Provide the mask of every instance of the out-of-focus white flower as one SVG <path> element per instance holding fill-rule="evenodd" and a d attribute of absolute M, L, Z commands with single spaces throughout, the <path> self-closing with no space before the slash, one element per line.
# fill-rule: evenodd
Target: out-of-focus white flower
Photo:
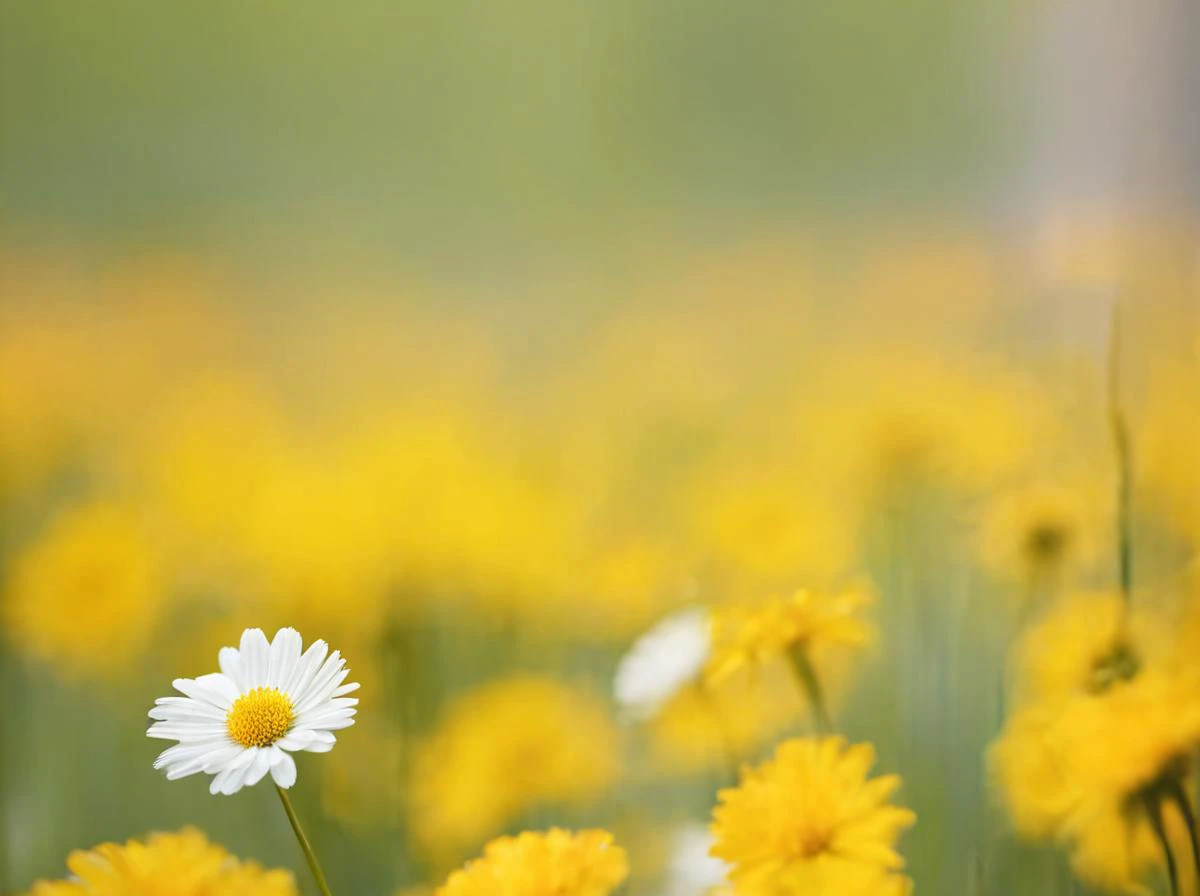
<path fill-rule="evenodd" d="M 708 854 L 713 840 L 706 827 L 698 822 L 681 826 L 674 835 L 668 869 L 668 878 L 662 896 L 705 896 L 726 882 L 728 867 L 725 862 Z"/>
<path fill-rule="evenodd" d="M 652 718 L 666 702 L 684 687 L 697 680 L 709 656 L 711 642 L 708 611 L 696 608 L 684 611 L 665 618 L 638 640 L 619 662 L 614 681 L 614 697 L 627 717 L 637 719 Z"/>

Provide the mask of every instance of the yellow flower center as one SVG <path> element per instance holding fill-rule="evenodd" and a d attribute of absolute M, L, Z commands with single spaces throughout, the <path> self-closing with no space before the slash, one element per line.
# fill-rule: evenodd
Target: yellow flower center
<path fill-rule="evenodd" d="M 1102 693 L 1117 683 L 1128 681 L 1137 676 L 1141 669 L 1141 660 L 1132 647 L 1123 640 L 1119 638 L 1110 651 L 1096 660 L 1093 664 L 1088 682 L 1088 689 L 1094 693 Z"/>
<path fill-rule="evenodd" d="M 828 850 L 832 840 L 832 835 L 830 831 L 816 827 L 806 827 L 800 831 L 797 841 L 800 856 L 807 858 L 812 858 Z"/>
<path fill-rule="evenodd" d="M 1043 521 L 1034 526 L 1028 533 L 1025 543 L 1025 550 L 1030 561 L 1036 564 L 1052 564 L 1058 561 L 1069 545 L 1071 535 L 1067 527 L 1056 521 Z"/>
<path fill-rule="evenodd" d="M 229 711 L 226 721 L 228 731 L 233 740 L 245 747 L 262 747 L 270 745 L 287 733 L 294 719 L 293 706 L 288 696 L 273 688 L 255 688 L 237 699 Z"/>

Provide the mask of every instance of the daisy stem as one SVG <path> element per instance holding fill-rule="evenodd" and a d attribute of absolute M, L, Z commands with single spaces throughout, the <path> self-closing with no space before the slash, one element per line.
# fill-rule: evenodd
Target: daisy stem
<path fill-rule="evenodd" d="M 792 668 L 803 695 L 810 703 L 817 734 L 833 734 L 833 724 L 826 707 L 821 685 L 807 653 L 802 645 L 795 645 L 788 653 Z"/>
<path fill-rule="evenodd" d="M 331 892 L 320 865 L 309 841 L 303 830 L 286 790 L 276 785 L 276 788 L 295 835 L 317 884 L 322 896 L 331 896 Z"/>
<path fill-rule="evenodd" d="M 1108 407 L 1116 459 L 1117 493 L 1116 535 L 1117 539 L 1119 580 L 1121 593 L 1127 605 L 1131 598 L 1132 573 L 1130 448 L 1127 422 L 1121 405 L 1119 388 L 1121 351 L 1120 306 L 1114 303 L 1108 357 Z"/>

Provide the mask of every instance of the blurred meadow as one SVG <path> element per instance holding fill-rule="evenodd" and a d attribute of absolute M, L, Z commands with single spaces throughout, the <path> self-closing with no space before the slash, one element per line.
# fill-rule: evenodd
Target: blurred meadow
<path fill-rule="evenodd" d="M 357 719 L 326 756 L 301 755 L 292 796 L 336 894 L 427 895 L 498 836 L 551 828 L 606 829 L 629 856 L 625 896 L 852 896 L 899 891 L 712 875 L 707 842 L 737 823 L 733 811 L 706 834 L 718 797 L 785 742 L 831 731 L 875 747 L 878 772 L 903 779 L 893 799 L 917 817 L 897 846 L 917 892 L 930 896 L 1196 892 L 1200 871 L 1193 811 L 1200 729 L 1200 379 L 1196 118 L 1198 11 L 1183 0 L 1060 2 L 614 2 L 76 3 L 0 3 L 0 893 L 26 894 L 38 879 L 66 879 L 70 852 L 194 826 L 233 854 L 296 874 L 282 889 L 91 889 L 98 896 L 318 893 L 268 784 L 211 796 L 206 775 L 167 781 L 145 715 L 175 678 L 208 674 L 245 629 L 293 627 L 340 650 L 361 688 Z M 640 667 L 622 659 L 663 618 L 702 613 L 705 669 L 649 707 L 631 706 L 619 683 L 675 656 L 664 638 Z M 788 827 L 808 803 L 802 793 L 762 824 Z M 544 889 L 499 896 L 605 896 L 607 890 Z"/>

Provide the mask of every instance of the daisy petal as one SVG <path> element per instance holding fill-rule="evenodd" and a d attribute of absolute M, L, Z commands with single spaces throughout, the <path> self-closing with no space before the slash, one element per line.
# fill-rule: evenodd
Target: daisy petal
<path fill-rule="evenodd" d="M 272 750 L 269 748 L 258 750 L 248 769 L 244 782 L 244 786 L 252 786 L 259 783 L 269 770 L 272 759 Z"/>
<path fill-rule="evenodd" d="M 308 730 L 293 730 L 275 743 L 280 749 L 293 752 L 307 749 L 314 740 L 315 732 Z"/>
<path fill-rule="evenodd" d="M 218 653 L 218 664 L 221 671 L 233 681 L 236 687 L 243 692 L 250 689 L 246 683 L 245 670 L 245 665 L 238 649 L 233 647 L 223 647 Z"/>
<path fill-rule="evenodd" d="M 280 788 L 289 789 L 295 782 L 297 776 L 295 762 L 289 754 L 278 748 L 273 748 L 273 754 L 271 769 L 271 774 L 274 781 Z"/>
<path fill-rule="evenodd" d="M 302 638 L 294 628 L 289 627 L 278 630 L 269 648 L 269 664 L 267 686 L 278 689 L 289 679 L 301 654 Z"/>
<path fill-rule="evenodd" d="M 252 628 L 243 632 L 240 647 L 240 652 L 243 662 L 245 679 L 244 684 L 249 688 L 265 686 L 269 670 L 269 645 L 265 635 L 260 628 Z"/>
<path fill-rule="evenodd" d="M 303 654 L 293 674 L 293 678 L 284 689 L 294 702 L 298 702 L 313 680 L 323 663 L 328 650 L 327 644 L 322 640 L 316 640 Z"/>

